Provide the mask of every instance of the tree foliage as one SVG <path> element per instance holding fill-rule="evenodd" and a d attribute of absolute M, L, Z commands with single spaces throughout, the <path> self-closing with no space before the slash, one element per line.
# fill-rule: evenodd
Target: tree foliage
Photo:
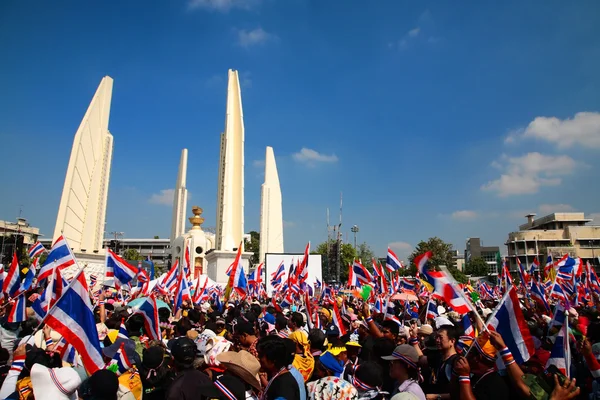
<path fill-rule="evenodd" d="M 428 238 L 427 242 L 423 241 L 419 242 L 413 252 L 409 257 L 410 266 L 412 271 L 416 271 L 416 266 L 414 263 L 414 259 L 418 256 L 428 251 L 432 251 L 432 256 L 429 261 L 430 266 L 432 269 L 439 270 L 439 266 L 444 265 L 450 269 L 455 268 L 452 252 L 452 245 L 443 241 L 443 240 L 437 237 Z"/>
<path fill-rule="evenodd" d="M 458 283 L 462 283 L 464 284 L 469 282 L 469 280 L 467 276 L 461 271 L 454 267 L 447 268 L 450 273 Z"/>
<path fill-rule="evenodd" d="M 254 231 L 250 231 L 250 240 L 245 239 L 244 244 L 244 250 L 247 252 L 253 252 L 253 256 L 250 258 L 251 265 L 256 265 L 259 263 L 260 233 Z"/>
<path fill-rule="evenodd" d="M 480 257 L 473 257 L 465 266 L 465 274 L 469 275 L 478 276 L 487 276 L 489 273 L 489 267 L 485 260 Z"/>
<path fill-rule="evenodd" d="M 125 260 L 132 261 L 138 261 L 143 259 L 142 255 L 140 254 L 138 250 L 133 248 L 129 248 L 124 251 L 122 256 Z"/>
<path fill-rule="evenodd" d="M 330 241 L 329 243 L 326 241 L 317 245 L 316 249 L 311 252 L 313 254 L 321 254 L 323 262 L 322 269 L 323 278 L 326 282 L 330 282 L 336 280 L 336 266 L 335 262 L 336 256 L 336 241 Z M 341 243 L 340 248 L 340 282 L 346 282 L 348 278 L 348 264 L 353 262 L 356 256 L 355 250 L 352 244 L 348 243 Z"/>
<path fill-rule="evenodd" d="M 368 268 L 371 272 L 372 270 L 372 259 L 376 257 L 374 253 L 370 247 L 366 242 L 362 242 L 364 243 L 359 244 L 356 250 L 357 256 L 357 258 L 361 260 L 364 266 Z"/>

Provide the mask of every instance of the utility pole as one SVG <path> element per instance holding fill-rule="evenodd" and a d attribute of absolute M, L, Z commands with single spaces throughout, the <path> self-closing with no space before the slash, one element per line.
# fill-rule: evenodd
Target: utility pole
<path fill-rule="evenodd" d="M 354 245 L 355 253 L 357 250 L 357 233 L 359 232 L 359 228 L 357 225 L 353 225 L 351 228 L 351 231 L 354 235 Z"/>

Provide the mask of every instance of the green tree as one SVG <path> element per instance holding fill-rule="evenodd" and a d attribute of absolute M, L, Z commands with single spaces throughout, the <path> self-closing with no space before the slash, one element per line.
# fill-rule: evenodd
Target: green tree
<path fill-rule="evenodd" d="M 138 261 L 143 259 L 143 258 L 137 249 L 129 248 L 124 251 L 122 256 L 125 260 L 134 261 Z"/>
<path fill-rule="evenodd" d="M 156 236 L 155 234 L 154 239 L 160 239 L 160 238 L 157 234 Z"/>
<path fill-rule="evenodd" d="M 313 254 L 319 254 L 322 256 L 323 264 L 322 272 L 324 281 L 332 281 L 336 279 L 336 271 L 334 259 L 329 259 L 329 250 L 333 251 L 335 256 L 335 248 L 331 249 L 336 244 L 335 240 L 328 243 L 327 241 L 317 245 L 316 249 L 311 252 Z M 340 282 L 346 282 L 348 278 L 348 264 L 353 262 L 356 256 L 355 250 L 352 244 L 348 243 L 342 243 L 340 247 Z"/>
<path fill-rule="evenodd" d="M 452 267 L 447 269 L 450 273 L 458 283 L 462 283 L 464 284 L 469 282 L 469 280 L 467 276 L 462 272 L 456 268 L 454 267 Z"/>
<path fill-rule="evenodd" d="M 487 276 L 489 272 L 489 266 L 483 258 L 479 257 L 473 257 L 465 266 L 465 274 L 469 275 L 478 276 Z"/>
<path fill-rule="evenodd" d="M 250 240 L 245 239 L 244 244 L 244 250 L 247 252 L 252 252 L 253 256 L 251 257 L 250 261 L 252 265 L 257 265 L 259 261 L 260 234 L 256 231 L 252 231 L 248 234 L 250 234 Z"/>
<path fill-rule="evenodd" d="M 418 243 L 413 253 L 409 256 L 409 260 L 412 271 L 416 271 L 416 266 L 414 263 L 414 259 L 418 256 L 428 251 L 432 251 L 432 256 L 429 261 L 430 267 L 436 270 L 439 270 L 439 266 L 444 265 L 450 269 L 455 267 L 452 252 L 452 245 L 443 241 L 443 240 L 437 237 L 433 237 L 428 239 L 426 242 L 422 241 Z"/>
<path fill-rule="evenodd" d="M 370 247 L 366 242 L 364 242 L 359 245 L 358 246 L 356 250 L 357 256 L 357 258 L 361 260 L 364 266 L 368 268 L 371 272 L 372 270 L 372 259 L 376 257 L 374 253 Z"/>

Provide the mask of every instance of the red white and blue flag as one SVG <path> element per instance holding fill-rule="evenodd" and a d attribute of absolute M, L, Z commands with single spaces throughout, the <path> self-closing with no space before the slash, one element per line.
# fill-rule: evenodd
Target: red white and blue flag
<path fill-rule="evenodd" d="M 439 315 L 438 311 L 437 310 L 437 306 L 435 302 L 430 299 L 428 302 L 427 306 L 426 319 L 430 319 L 432 320 L 438 317 Z"/>
<path fill-rule="evenodd" d="M 370 283 L 373 281 L 373 277 L 370 273 L 362 264 L 359 260 L 354 260 L 352 267 L 353 274 L 355 277 L 358 284 L 357 286 L 365 285 Z"/>
<path fill-rule="evenodd" d="M 571 358 L 569 341 L 568 318 L 565 318 L 563 325 L 557 335 L 548 360 L 545 367 L 547 368 L 552 365 L 556 366 L 561 373 L 567 377 L 570 377 L 570 368 Z"/>
<path fill-rule="evenodd" d="M 386 261 L 386 269 L 391 272 L 398 271 L 396 270 L 402 269 L 402 264 L 401 262 L 395 253 L 388 247 Z"/>
<path fill-rule="evenodd" d="M 28 257 L 32 259 L 40 255 L 45 251 L 46 251 L 45 247 L 38 241 L 36 243 L 32 244 L 28 250 Z"/>
<path fill-rule="evenodd" d="M 103 359 L 94 316 L 91 305 L 86 282 L 82 269 L 71 282 L 69 287 L 65 290 L 62 296 L 56 303 L 53 309 L 49 310 L 43 322 L 63 336 L 67 342 L 71 344 L 79 354 L 86 369 L 88 374 L 92 374 L 105 366 Z"/>
<path fill-rule="evenodd" d="M 130 264 L 124 259 L 119 256 L 110 249 L 105 249 L 107 250 L 106 261 L 106 278 L 114 278 L 115 282 L 115 286 L 119 287 L 125 285 L 131 281 L 138 273 L 138 269 L 134 266 Z"/>
<path fill-rule="evenodd" d="M 339 333 L 339 337 L 343 336 L 346 334 L 346 330 L 342 321 L 341 314 L 340 312 L 336 301 L 333 301 L 332 304 L 333 305 L 332 320 L 333 324 L 338 328 Z"/>
<path fill-rule="evenodd" d="M 7 295 L 12 298 L 18 295 L 20 290 L 21 285 L 21 281 L 19 278 L 19 269 L 20 269 L 16 252 L 13 252 L 13 255 L 10 267 L 4 279 L 2 291 Z"/>
<path fill-rule="evenodd" d="M 25 293 L 22 293 L 16 297 L 7 318 L 7 322 L 11 323 L 22 322 L 27 319 L 26 314 L 26 302 Z"/>
<path fill-rule="evenodd" d="M 113 357 L 110 363 L 106 368 L 116 373 L 117 376 L 119 376 L 133 368 L 133 363 L 128 357 L 125 350 L 125 342 L 122 342 L 119 348 Z"/>
<path fill-rule="evenodd" d="M 417 268 L 417 272 L 420 274 L 424 274 L 428 273 L 427 268 L 428 261 L 432 256 L 432 251 L 428 251 L 414 258 L 414 262 Z"/>
<path fill-rule="evenodd" d="M 462 319 L 461 323 L 464 331 L 464 336 L 468 336 L 472 338 L 476 338 L 476 334 L 473 326 L 468 314 L 465 314 Z"/>
<path fill-rule="evenodd" d="M 149 297 L 145 298 L 143 302 L 140 304 L 134 312 L 142 315 L 144 319 L 144 325 L 146 334 L 153 340 L 161 340 L 158 312 L 158 308 L 154 292 Z"/>
<path fill-rule="evenodd" d="M 488 320 L 488 329 L 496 331 L 500 333 L 510 351 L 519 365 L 529 360 L 535 351 L 535 346 L 526 321 L 521 310 L 517 293 L 514 287 L 511 287 L 504 296 L 495 310 Z"/>
<path fill-rule="evenodd" d="M 521 262 L 519 258 L 520 257 L 516 257 L 521 284 L 523 287 L 527 287 L 529 282 L 529 276 L 527 272 Z"/>
<path fill-rule="evenodd" d="M 41 285 L 45 280 L 49 278 L 52 273 L 54 267 L 61 269 L 74 265 L 76 261 L 70 249 L 66 240 L 63 236 L 60 236 L 54 243 L 44 263 L 38 273 L 38 285 Z"/>
<path fill-rule="evenodd" d="M 239 245 L 236 257 L 233 263 L 230 267 L 230 272 L 228 285 L 231 289 L 235 289 L 240 295 L 245 295 L 247 290 L 247 281 L 246 276 L 243 269 L 241 253 L 242 251 L 242 244 Z"/>
<path fill-rule="evenodd" d="M 191 302 L 191 297 L 187 280 L 183 274 L 179 274 L 175 295 L 174 314 L 181 308 L 183 302 L 186 301 Z"/>

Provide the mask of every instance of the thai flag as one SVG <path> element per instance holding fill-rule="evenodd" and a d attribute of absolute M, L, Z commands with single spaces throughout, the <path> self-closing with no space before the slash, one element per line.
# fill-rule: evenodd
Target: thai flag
<path fill-rule="evenodd" d="M 391 302 L 389 296 L 386 302 L 384 318 L 386 320 L 391 320 L 395 322 L 399 325 L 403 324 L 401 322 L 396 315 L 394 303 Z"/>
<path fill-rule="evenodd" d="M 567 319 L 566 317 L 564 323 L 558 334 L 551 350 L 550 357 L 547 362 L 545 367 L 547 368 L 552 365 L 556 366 L 561 373 L 567 377 L 570 377 L 570 368 L 571 358 L 569 342 L 568 317 Z"/>
<path fill-rule="evenodd" d="M 532 298 L 540 305 L 551 315 L 551 310 L 546 298 L 543 290 L 535 279 L 533 279 L 531 288 L 530 290 Z"/>
<path fill-rule="evenodd" d="M 553 298 L 560 300 L 563 300 L 564 302 L 568 302 L 568 298 L 567 297 L 564 289 L 560 283 L 559 282 L 555 282 L 550 293 L 550 297 Z"/>
<path fill-rule="evenodd" d="M 235 289 L 240 295 L 245 295 L 247 290 L 247 282 L 242 263 L 241 264 L 242 259 L 241 256 L 242 244 L 239 245 L 237 254 L 232 266 L 229 277 L 229 281 L 228 285 L 231 289 Z"/>
<path fill-rule="evenodd" d="M 63 337 L 56 345 L 53 351 L 59 353 L 62 360 L 70 364 L 76 364 L 76 352 L 72 345 L 68 344 L 64 338 Z"/>
<path fill-rule="evenodd" d="M 271 281 L 277 281 L 281 280 L 285 273 L 285 268 L 283 260 L 279 265 L 278 267 L 271 275 L 272 278 Z"/>
<path fill-rule="evenodd" d="M 529 276 L 527 272 L 523 266 L 519 258 L 520 257 L 516 257 L 521 284 L 523 287 L 527 287 L 527 286 L 529 282 Z"/>
<path fill-rule="evenodd" d="M 437 306 L 435 302 L 430 299 L 428 302 L 427 306 L 426 319 L 430 319 L 432 320 L 438 317 L 439 315 L 438 311 L 437 310 Z"/>
<path fill-rule="evenodd" d="M 322 283 L 317 277 L 315 283 L 315 288 L 318 289 L 320 289 L 322 287 Z"/>
<path fill-rule="evenodd" d="M 465 314 L 462 319 L 461 323 L 464 331 L 464 336 L 468 336 L 472 338 L 475 338 L 476 336 L 474 328 L 468 314 Z"/>
<path fill-rule="evenodd" d="M 415 283 L 410 281 L 409 278 L 403 278 L 400 278 L 400 286 L 401 288 L 406 290 L 415 291 Z"/>
<path fill-rule="evenodd" d="M 138 273 L 138 269 L 116 254 L 110 249 L 105 249 L 107 250 L 106 261 L 106 278 L 114 277 L 115 281 L 115 285 L 123 286 L 130 282 Z"/>
<path fill-rule="evenodd" d="M 193 296 L 192 301 L 194 304 L 198 304 L 204 301 L 208 301 L 208 295 L 204 293 L 206 292 L 206 287 L 208 282 L 208 278 L 204 275 L 204 283 L 201 288 L 201 285 L 200 280 L 202 275 L 198 275 L 195 287 L 195 291 Z"/>
<path fill-rule="evenodd" d="M 35 265 L 32 264 L 27 270 L 27 271 L 23 280 L 20 287 L 19 292 L 25 292 L 31 288 L 35 274 Z"/>
<path fill-rule="evenodd" d="M 19 278 L 19 265 L 17 256 L 15 251 L 13 253 L 11 264 L 7 273 L 4 280 L 2 289 L 5 294 L 12 298 L 18 295 L 21 285 L 21 281 Z"/>
<path fill-rule="evenodd" d="M 545 276 L 548 276 L 549 273 L 552 268 L 553 268 L 554 264 L 553 259 L 551 255 L 548 255 L 546 264 L 544 268 L 544 272 Z"/>
<path fill-rule="evenodd" d="M 364 267 L 360 261 L 356 260 L 354 260 L 352 268 L 353 273 L 356 278 L 357 282 L 358 280 L 359 285 L 363 285 L 371 283 L 373 280 L 373 278 L 369 271 Z"/>
<path fill-rule="evenodd" d="M 262 279 L 264 264 L 262 263 L 261 262 L 255 270 L 255 279 L 257 284 L 259 284 L 263 282 L 263 277 Z"/>
<path fill-rule="evenodd" d="M 126 354 L 124 341 L 113 357 L 110 363 L 106 368 L 116 373 L 117 376 L 119 376 L 133 368 L 133 363 L 129 359 Z"/>
<path fill-rule="evenodd" d="M 336 301 L 333 301 L 332 304 L 333 305 L 332 320 L 333 324 L 338 328 L 339 332 L 339 337 L 344 336 L 347 332 L 342 322 L 341 314 L 340 312 Z"/>
<path fill-rule="evenodd" d="M 72 265 L 76 262 L 66 240 L 61 235 L 54 243 L 44 263 L 38 273 L 38 285 L 41 285 L 52 273 L 53 268 L 56 267 L 62 269 Z"/>
<path fill-rule="evenodd" d="M 535 346 L 526 321 L 520 308 L 518 296 L 514 287 L 511 287 L 504 296 L 492 315 L 490 317 L 488 321 L 488 328 L 496 331 L 500 333 L 510 351 L 519 365 L 529 360 L 535 351 Z"/>
<path fill-rule="evenodd" d="M 254 285 L 256 284 L 255 275 L 255 271 L 257 270 L 250 271 L 247 277 L 247 280 L 249 285 Z"/>
<path fill-rule="evenodd" d="M 383 312 L 383 308 L 382 299 L 379 297 L 377 297 L 375 303 L 374 308 L 378 313 L 382 313 Z"/>
<path fill-rule="evenodd" d="M 386 261 L 386 269 L 391 272 L 398 271 L 396 270 L 402 269 L 402 264 L 401 262 L 395 253 L 388 247 Z"/>
<path fill-rule="evenodd" d="M 38 241 L 32 245 L 28 250 L 28 254 L 29 258 L 33 259 L 35 257 L 40 255 L 45 251 L 46 251 L 45 247 Z"/>
<path fill-rule="evenodd" d="M 442 271 L 428 271 L 430 272 L 423 271 L 423 276 L 430 285 L 434 288 L 432 296 L 442 299 L 455 311 L 460 314 L 464 314 L 471 311 L 472 307 L 462 292 L 456 290 L 451 279 Z"/>
<path fill-rule="evenodd" d="M 564 323 L 566 318 L 566 314 L 564 305 L 557 303 L 554 310 L 554 315 L 548 326 L 547 336 L 551 336 L 551 332 L 554 328 L 558 328 L 562 327 Z"/>
<path fill-rule="evenodd" d="M 49 311 L 44 320 L 45 323 L 64 337 L 68 343 L 70 343 L 80 355 L 84 366 L 89 375 L 104 367 L 104 365 L 95 320 L 92 310 L 85 277 L 82 269 L 73 279 L 61 298 L 57 302 L 52 310 Z"/>
<path fill-rule="evenodd" d="M 172 267 L 164 278 L 162 283 L 167 292 L 173 292 L 175 289 L 177 285 L 179 272 L 179 262 L 180 261 L 176 260 Z"/>
<path fill-rule="evenodd" d="M 27 319 L 26 314 L 26 302 L 25 293 L 22 293 L 14 299 L 14 303 L 9 313 L 7 318 L 7 322 L 11 323 L 22 322 Z"/>
<path fill-rule="evenodd" d="M 123 317 L 118 331 L 117 337 L 123 338 L 125 339 L 129 339 L 129 337 L 126 326 L 125 325 L 125 321 Z"/>
<path fill-rule="evenodd" d="M 174 313 L 176 313 L 181 307 L 184 301 L 191 302 L 191 297 L 188 285 L 187 279 L 182 275 L 184 274 L 179 274 L 175 295 Z"/>
<path fill-rule="evenodd" d="M 428 260 L 432 257 L 432 253 L 433 252 L 429 251 L 427 252 L 422 254 L 416 257 L 415 256 L 414 262 L 417 267 L 417 272 L 420 274 L 425 274 L 429 271 L 427 271 L 427 266 Z"/>
<path fill-rule="evenodd" d="M 310 241 L 309 241 L 306 246 L 302 260 L 299 265 L 296 272 L 300 282 L 301 282 L 305 281 L 308 275 L 308 266 L 310 250 Z"/>
<path fill-rule="evenodd" d="M 134 310 L 134 314 L 141 314 L 144 319 L 145 333 L 153 340 L 159 340 L 161 339 L 159 323 L 158 310 L 156 298 L 153 292 Z"/>
<path fill-rule="evenodd" d="M 372 262 L 374 272 L 374 276 L 378 276 L 380 278 L 381 288 L 381 293 L 388 293 L 389 290 L 388 285 L 387 278 L 384 269 L 373 257 Z"/>
<path fill-rule="evenodd" d="M 535 271 L 539 271 L 540 269 L 540 264 L 537 258 L 538 257 L 534 257 L 534 259 L 529 272 L 532 277 L 534 272 Z"/>

